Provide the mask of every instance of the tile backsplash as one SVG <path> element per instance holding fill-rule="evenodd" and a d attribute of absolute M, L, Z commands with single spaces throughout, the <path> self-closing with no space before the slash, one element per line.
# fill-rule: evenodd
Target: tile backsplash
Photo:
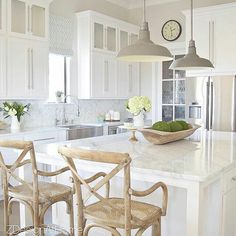
<path fill-rule="evenodd" d="M 80 122 L 96 122 L 98 114 L 104 114 L 110 110 L 120 111 L 122 120 L 126 119 L 129 115 L 125 108 L 125 100 L 79 100 L 79 110 L 80 114 L 78 117 L 78 108 L 77 104 L 49 103 L 42 101 L 34 101 L 24 100 L 22 101 L 17 101 L 26 104 L 30 102 L 31 106 L 29 111 L 30 115 L 24 115 L 22 122 L 22 126 L 27 128 L 28 127 L 55 126 L 56 122 L 56 119 L 60 121 L 64 118 L 66 118 L 69 122 L 79 123 Z M 5 122 L 9 123 L 12 121 L 8 118 Z M 3 119 L 3 115 L 4 114 L 0 113 L 0 119 Z M 3 101 L 0 101 L 1 106 Z M 64 116 L 64 110 L 65 112 L 65 117 Z"/>

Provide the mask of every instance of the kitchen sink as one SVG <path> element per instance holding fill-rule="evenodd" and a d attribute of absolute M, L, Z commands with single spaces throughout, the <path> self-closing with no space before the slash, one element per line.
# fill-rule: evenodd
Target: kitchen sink
<path fill-rule="evenodd" d="M 71 124 L 73 125 L 65 125 L 57 126 L 63 128 L 67 128 L 67 140 L 71 140 L 87 138 L 91 137 L 102 136 L 103 134 L 103 127 L 101 126 L 83 125 L 77 125 Z"/>

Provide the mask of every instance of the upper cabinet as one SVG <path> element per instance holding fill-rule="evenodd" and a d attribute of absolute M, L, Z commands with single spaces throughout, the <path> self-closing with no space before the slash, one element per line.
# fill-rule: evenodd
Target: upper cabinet
<path fill-rule="evenodd" d="M 6 29 L 6 0 L 0 0 L 0 33 L 5 33 Z"/>
<path fill-rule="evenodd" d="M 48 8 L 48 1 L 44 0 L 39 1 L 25 0 L 8 0 L 8 31 L 11 36 L 25 37 L 35 39 L 48 39 L 48 23 L 49 19 Z"/>
<path fill-rule="evenodd" d="M 192 71 L 187 72 L 187 76 L 193 76 L 216 75 L 236 75 L 236 43 L 235 45 L 236 37 L 236 29 L 235 25 L 236 17 L 236 3 L 231 3 L 229 4 L 219 5 L 211 7 L 195 9 L 194 14 L 194 38 L 196 42 L 197 52 L 199 56 L 204 57 L 210 60 L 214 64 L 215 69 L 202 71 Z M 185 12 L 186 18 L 186 42 L 188 42 L 190 38 L 190 15 L 189 10 Z"/>
<path fill-rule="evenodd" d="M 5 83 L 7 81 L 2 78 L 6 78 L 6 42 L 5 38 L 0 36 L 0 98 L 2 98 L 6 96 Z"/>
<path fill-rule="evenodd" d="M 138 35 L 139 27 L 93 11 L 85 11 L 77 14 L 78 24 L 78 82 L 79 86 L 78 89 L 79 93 L 78 95 L 80 99 L 101 99 L 106 98 L 113 99 L 122 98 L 126 99 L 134 95 L 139 95 L 140 82 L 139 63 L 135 63 L 121 62 L 117 60 L 116 56 L 120 49 L 136 42 Z"/>
<path fill-rule="evenodd" d="M 49 29 L 49 4 L 52 0 L 0 0 L 0 99 L 48 99 L 48 73 L 49 43 L 48 39 Z"/>

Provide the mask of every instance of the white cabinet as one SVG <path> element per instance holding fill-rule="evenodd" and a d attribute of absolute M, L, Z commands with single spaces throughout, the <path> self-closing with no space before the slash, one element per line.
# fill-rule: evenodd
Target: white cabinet
<path fill-rule="evenodd" d="M 97 98 L 101 99 L 106 98 L 113 99 L 122 98 L 126 99 L 134 95 L 139 95 L 139 63 L 121 63 L 117 60 L 116 56 L 120 49 L 133 43 L 137 40 L 138 36 L 139 27 L 99 13 L 91 11 L 77 13 L 78 25 L 78 97 L 81 99 L 90 99 Z"/>
<path fill-rule="evenodd" d="M 133 96 L 138 96 L 140 93 L 139 88 L 140 90 L 140 75 L 139 71 L 140 71 L 139 65 L 140 67 L 139 63 L 131 63 L 119 61 L 118 64 L 118 77 L 117 81 L 118 91 L 118 97 L 123 98 L 129 98 Z"/>
<path fill-rule="evenodd" d="M 197 71 L 191 71 L 187 72 L 187 76 L 193 76 L 216 75 L 234 75 L 236 72 L 236 54 L 235 56 L 236 46 L 235 42 L 236 38 L 236 28 L 234 24 L 236 20 L 236 4 L 233 3 L 228 4 L 204 8 L 200 8 L 195 10 L 194 19 L 194 38 L 196 42 L 197 52 L 199 56 L 209 59 L 213 64 L 215 68 L 211 70 Z M 190 40 L 190 16 L 189 12 L 185 12 L 186 18 L 186 43 Z"/>
<path fill-rule="evenodd" d="M 92 52 L 92 79 L 93 79 L 91 87 L 91 97 L 94 98 L 112 98 L 117 95 L 116 94 L 116 63 L 115 56 L 113 55 L 96 52 Z"/>
<path fill-rule="evenodd" d="M 43 42 L 35 41 L 32 42 L 31 53 L 31 68 L 32 72 L 31 79 L 32 80 L 31 87 L 30 96 L 34 98 L 47 98 L 49 93 L 48 86 L 48 76 L 49 72 L 48 68 L 49 62 L 49 56 L 48 58 L 49 53 L 48 44 Z"/>
<path fill-rule="evenodd" d="M 17 99 L 28 98 L 47 98 L 48 94 L 48 47 L 47 43 L 42 43 L 24 39 L 13 38 L 9 38 L 8 43 L 7 51 L 8 57 L 7 64 L 11 66 L 7 66 L 7 98 Z"/>
<path fill-rule="evenodd" d="M 6 39 L 4 37 L 0 37 L 0 98 L 2 98 L 6 96 L 6 65 Z"/>
<path fill-rule="evenodd" d="M 105 51 L 116 52 L 117 48 L 117 31 L 116 27 L 105 24 L 107 23 L 103 23 L 95 22 L 95 21 L 91 24 L 93 24 L 93 35 L 92 40 L 93 48 L 96 49 L 100 49 Z"/>
<path fill-rule="evenodd" d="M 29 41 L 24 39 L 20 39 L 12 38 L 8 40 L 7 53 L 7 86 L 6 84 L 7 90 L 7 98 L 11 98 L 15 99 L 25 97 L 23 98 L 28 98 L 30 94 L 30 79 L 31 75 L 30 64 L 30 52 Z"/>
<path fill-rule="evenodd" d="M 50 1 L 43 0 L 39 1 L 31 0 L 32 1 L 24 0 L 8 0 L 8 31 L 10 35 L 20 37 L 28 37 L 40 39 L 48 39 L 48 5 Z"/>
<path fill-rule="evenodd" d="M 227 173 L 225 177 L 225 181 L 224 185 L 225 189 L 223 196 L 222 203 L 223 208 L 222 221 L 222 230 L 221 235 L 224 236 L 236 236 L 236 213 L 235 215 L 236 209 L 236 169 L 234 169 Z"/>
<path fill-rule="evenodd" d="M 6 7 L 6 0 L 0 0 L 0 33 L 4 33 L 6 30 L 6 9 L 5 11 Z"/>

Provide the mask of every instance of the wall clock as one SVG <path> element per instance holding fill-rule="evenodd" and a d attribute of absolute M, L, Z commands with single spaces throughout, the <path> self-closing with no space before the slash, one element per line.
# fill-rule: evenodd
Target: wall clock
<path fill-rule="evenodd" d="M 161 32 L 164 39 L 168 41 L 173 41 L 177 40 L 180 36 L 182 32 L 182 28 L 180 23 L 178 21 L 174 20 L 170 20 L 166 22 L 163 26 Z"/>

